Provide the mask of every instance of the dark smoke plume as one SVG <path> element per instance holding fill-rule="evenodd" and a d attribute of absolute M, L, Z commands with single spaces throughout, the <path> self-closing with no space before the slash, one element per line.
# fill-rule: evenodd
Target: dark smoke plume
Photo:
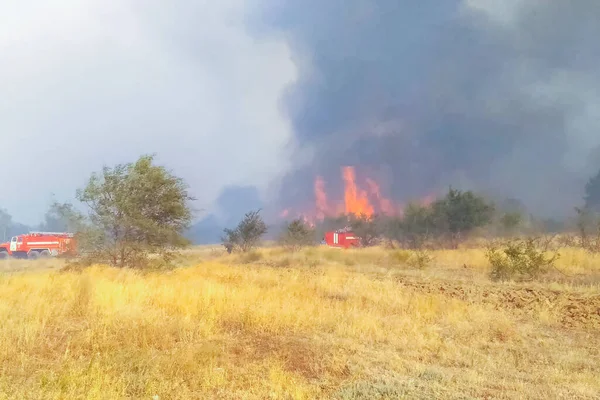
<path fill-rule="evenodd" d="M 298 161 L 303 163 L 283 180 L 279 202 L 283 206 L 300 206 L 312 201 L 312 181 L 318 173 L 330 184 L 340 181 L 339 166 L 349 164 L 374 171 L 388 186 L 389 193 L 397 200 L 413 198 L 452 186 L 485 191 L 502 198 L 515 197 L 540 214 L 557 215 L 570 212 L 572 206 L 580 202 L 584 182 L 599 166 L 597 156 L 600 142 L 600 0 L 556 1 L 526 0 L 402 1 L 398 0 L 291 0 L 262 10 L 263 32 L 279 31 L 286 36 L 296 57 L 301 77 L 284 100 L 285 108 L 293 122 L 298 143 Z"/>

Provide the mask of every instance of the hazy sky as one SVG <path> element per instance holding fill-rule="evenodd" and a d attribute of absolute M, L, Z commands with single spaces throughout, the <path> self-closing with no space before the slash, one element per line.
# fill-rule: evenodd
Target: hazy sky
<path fill-rule="evenodd" d="M 244 19 L 251 0 L 188 1 L 56 0 L 0 0 L 0 157 L 3 173 L 0 195 L 0 208 L 6 208 L 18 222 L 36 223 L 41 220 L 54 192 L 58 200 L 70 200 L 92 172 L 100 170 L 103 165 L 134 161 L 140 154 L 157 152 L 159 161 L 187 180 L 200 207 L 208 207 L 225 184 L 249 184 L 264 187 L 286 167 L 286 147 L 292 135 L 290 125 L 280 112 L 278 104 L 281 93 L 295 78 L 296 70 L 286 43 L 278 38 L 253 38 L 245 32 Z"/>
<path fill-rule="evenodd" d="M 8 209 L 15 219 L 27 223 L 39 223 L 53 192 L 59 200 L 71 200 L 76 189 L 105 164 L 133 161 L 141 154 L 158 152 L 158 159 L 188 181 L 200 207 L 210 207 L 224 186 L 258 186 L 264 193 L 282 179 L 281 203 L 310 201 L 314 173 L 338 175 L 340 164 L 353 163 L 384 171 L 394 196 L 402 197 L 461 182 L 523 199 L 531 207 L 551 212 L 567 209 L 580 198 L 583 181 L 598 168 L 600 139 L 600 56 L 598 49 L 600 2 L 596 0 L 559 1 L 533 0 L 218 0 L 53 0 L 0 0 L 0 144 L 3 172 L 0 207 Z"/>

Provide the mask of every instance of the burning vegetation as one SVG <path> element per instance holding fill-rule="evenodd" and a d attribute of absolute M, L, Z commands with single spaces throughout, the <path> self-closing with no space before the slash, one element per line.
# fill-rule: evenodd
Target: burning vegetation
<path fill-rule="evenodd" d="M 280 214 L 281 218 L 295 217 L 303 220 L 309 225 L 313 226 L 327 218 L 337 218 L 343 216 L 350 216 L 371 218 L 376 215 L 399 216 L 403 214 L 405 205 L 400 202 L 396 202 L 382 194 L 381 185 L 372 177 L 366 176 L 358 177 L 355 166 L 342 166 L 340 177 L 344 184 L 343 191 L 343 196 L 331 196 L 327 189 L 327 184 L 322 176 L 317 176 L 314 181 L 314 203 L 303 211 L 284 209 Z M 430 204 L 435 196 L 429 195 L 419 201 L 423 205 Z"/>

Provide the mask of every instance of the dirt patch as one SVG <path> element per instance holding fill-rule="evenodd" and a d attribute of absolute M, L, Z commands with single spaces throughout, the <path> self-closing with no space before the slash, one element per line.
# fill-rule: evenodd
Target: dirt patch
<path fill-rule="evenodd" d="M 463 284 L 443 281 L 435 282 L 423 282 L 404 277 L 397 277 L 396 281 L 402 286 L 419 292 L 431 294 L 439 294 L 471 303 L 478 303 L 491 304 L 500 309 L 506 309 L 527 312 L 538 310 L 542 307 L 559 316 L 559 322 L 566 327 L 599 330 L 600 326 L 600 294 L 594 294 L 586 295 L 582 294 L 549 290 L 550 289 L 520 287 L 512 288 L 505 288 L 473 284 L 468 286 Z"/>

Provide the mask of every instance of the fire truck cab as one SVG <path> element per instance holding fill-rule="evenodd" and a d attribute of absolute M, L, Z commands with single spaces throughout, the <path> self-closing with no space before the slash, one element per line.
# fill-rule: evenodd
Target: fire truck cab
<path fill-rule="evenodd" d="M 0 244 L 0 259 L 5 259 L 9 257 L 18 258 L 36 259 L 40 257 L 51 257 L 73 252 L 75 244 L 72 233 L 64 232 L 31 232 L 29 233 L 12 237 L 10 242 Z"/>
<path fill-rule="evenodd" d="M 331 247 L 342 248 L 347 249 L 353 247 L 360 247 L 360 239 L 354 233 L 347 229 L 339 229 L 341 230 L 330 231 L 325 233 L 324 240 L 325 244 Z"/>

